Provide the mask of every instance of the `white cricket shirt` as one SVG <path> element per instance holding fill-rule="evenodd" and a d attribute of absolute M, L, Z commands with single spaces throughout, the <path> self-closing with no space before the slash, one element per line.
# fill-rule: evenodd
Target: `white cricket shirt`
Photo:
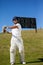
<path fill-rule="evenodd" d="M 22 36 L 21 35 L 21 25 L 18 23 L 13 26 L 18 26 L 18 28 L 16 28 L 12 29 L 12 35 L 18 37 Z"/>

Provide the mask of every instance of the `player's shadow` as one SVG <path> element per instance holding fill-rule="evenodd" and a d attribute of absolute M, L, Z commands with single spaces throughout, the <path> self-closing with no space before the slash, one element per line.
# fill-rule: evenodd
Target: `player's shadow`
<path fill-rule="evenodd" d="M 33 63 L 38 63 L 43 62 L 43 58 L 38 58 L 37 61 L 32 61 L 28 62 L 27 60 L 26 64 Z M 15 64 L 21 64 L 19 62 Z"/>
<path fill-rule="evenodd" d="M 43 58 L 39 58 L 37 59 L 39 60 L 35 61 L 26 62 L 26 64 L 31 63 L 38 63 L 43 62 Z"/>

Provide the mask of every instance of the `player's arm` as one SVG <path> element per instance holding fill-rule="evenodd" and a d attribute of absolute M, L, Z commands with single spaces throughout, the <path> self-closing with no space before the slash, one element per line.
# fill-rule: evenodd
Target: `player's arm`
<path fill-rule="evenodd" d="M 18 26 L 8 26 L 9 30 L 10 29 L 18 28 Z"/>

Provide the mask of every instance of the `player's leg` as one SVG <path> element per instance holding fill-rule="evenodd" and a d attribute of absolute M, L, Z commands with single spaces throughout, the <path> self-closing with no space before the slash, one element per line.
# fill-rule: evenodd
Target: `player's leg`
<path fill-rule="evenodd" d="M 20 61 L 21 63 L 24 62 L 24 50 L 23 46 L 20 46 L 19 49 Z"/>
<path fill-rule="evenodd" d="M 14 38 L 12 38 L 11 41 L 10 53 L 10 61 L 11 65 L 13 65 L 15 63 L 15 59 L 16 51 L 16 47 Z"/>
<path fill-rule="evenodd" d="M 21 39 L 19 40 L 18 41 L 18 45 L 17 45 L 19 49 L 20 58 L 20 62 L 23 64 L 25 64 L 24 59 L 24 49 L 23 40 Z"/>

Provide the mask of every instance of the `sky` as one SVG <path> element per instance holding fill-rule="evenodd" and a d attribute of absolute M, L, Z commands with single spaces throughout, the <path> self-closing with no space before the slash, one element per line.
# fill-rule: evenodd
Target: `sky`
<path fill-rule="evenodd" d="M 36 18 L 37 26 L 37 28 L 43 28 L 43 0 L 0 0 L 0 31 L 2 31 L 2 26 L 6 26 L 4 25 L 8 26 L 13 25 L 12 20 L 12 19 L 14 16 L 25 17 L 29 17 Z"/>

